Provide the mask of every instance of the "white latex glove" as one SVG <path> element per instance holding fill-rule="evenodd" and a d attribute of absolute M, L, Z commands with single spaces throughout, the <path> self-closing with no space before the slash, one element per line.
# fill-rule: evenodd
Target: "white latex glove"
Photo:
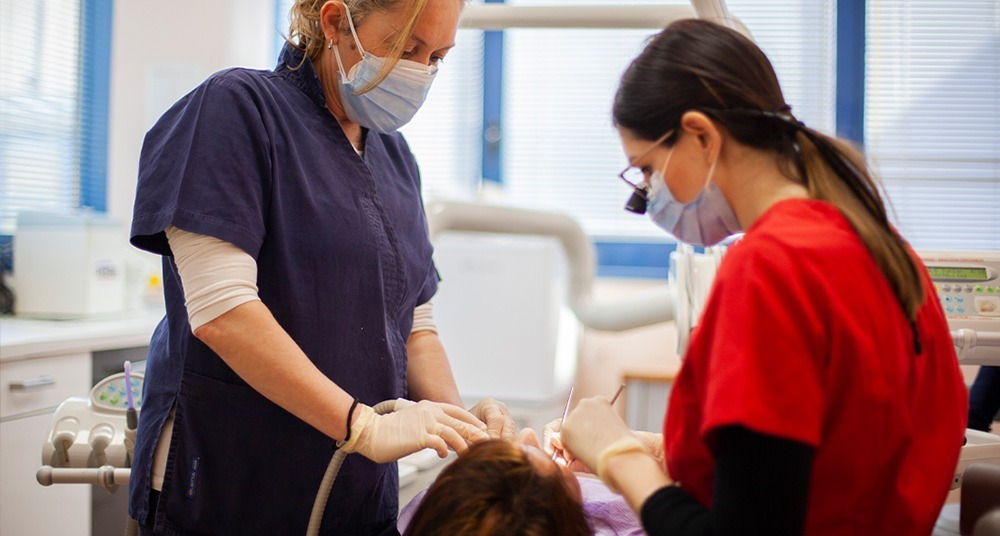
<path fill-rule="evenodd" d="M 664 441 L 663 434 L 644 431 L 632 431 L 652 457 L 657 460 L 660 465 L 664 466 Z"/>
<path fill-rule="evenodd" d="M 542 449 L 551 454 L 556 454 L 561 456 L 563 451 L 560 439 L 560 432 L 563 419 L 559 418 L 551 421 L 544 426 L 542 438 Z"/>
<path fill-rule="evenodd" d="M 634 445 L 641 450 L 645 450 L 641 442 L 626 425 L 604 397 L 592 397 L 580 400 L 559 429 L 561 446 L 569 453 L 572 458 L 580 461 L 610 485 L 600 473 L 602 457 L 606 459 L 608 455 L 629 450 L 623 446 Z"/>
<path fill-rule="evenodd" d="M 491 438 L 497 438 L 514 441 L 516 433 L 516 425 L 509 413 L 508 409 L 505 404 L 492 398 L 488 397 L 483 399 L 468 411 L 481 421 L 487 425 L 487 432 Z"/>
<path fill-rule="evenodd" d="M 447 457 L 449 448 L 459 453 L 467 449 L 467 443 L 472 443 L 489 438 L 479 421 L 471 414 L 462 408 L 453 405 L 428 401 L 415 402 L 399 399 L 396 403 L 394 412 L 381 415 L 376 414 L 372 408 L 360 403 L 355 410 L 356 417 L 351 427 L 351 439 L 339 447 L 346 452 L 357 452 L 377 463 L 391 462 L 428 447 L 435 449 L 441 458 Z"/>
<path fill-rule="evenodd" d="M 594 473 L 580 461 L 575 459 L 572 454 L 565 449 L 562 443 L 560 433 L 562 422 L 561 418 L 549 422 L 543 429 L 542 449 L 546 452 L 554 456 L 554 460 L 558 463 L 562 463 L 574 472 L 581 473 Z"/>
<path fill-rule="evenodd" d="M 545 425 L 543 432 L 542 449 L 563 459 L 571 469 L 577 472 L 591 472 L 580 461 L 575 459 L 571 453 L 566 451 L 562 443 L 560 434 L 562 419 L 556 419 Z M 665 463 L 663 434 L 644 431 L 633 430 L 631 431 L 649 453 L 661 466 Z"/>

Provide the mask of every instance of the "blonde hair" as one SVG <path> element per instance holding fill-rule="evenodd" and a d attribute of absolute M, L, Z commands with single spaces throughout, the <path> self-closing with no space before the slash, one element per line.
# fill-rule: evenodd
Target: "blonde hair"
<path fill-rule="evenodd" d="M 401 57 L 407 43 L 411 37 L 418 18 L 426 5 L 427 0 L 342 0 L 356 29 L 372 12 L 395 12 L 402 4 L 406 10 L 406 21 L 391 46 L 382 69 L 371 83 L 359 92 L 363 93 L 369 91 L 385 79 Z M 315 62 L 319 57 L 326 42 L 320 21 L 320 11 L 327 0 L 295 0 L 289 11 L 290 26 L 286 42 L 304 52 L 304 56 Z M 345 19 L 338 30 L 343 35 L 350 35 L 350 27 Z M 296 70 L 301 64 L 288 67 Z"/>

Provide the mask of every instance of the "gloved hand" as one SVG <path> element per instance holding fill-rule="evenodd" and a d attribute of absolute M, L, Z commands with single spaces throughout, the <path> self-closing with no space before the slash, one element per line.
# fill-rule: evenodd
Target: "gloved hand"
<path fill-rule="evenodd" d="M 357 452 L 377 463 L 391 462 L 428 447 L 435 449 L 441 458 L 447 457 L 449 447 L 457 452 L 462 452 L 467 449 L 467 444 L 489 439 L 481 424 L 473 415 L 461 408 L 450 404 L 427 401 L 416 402 L 400 399 L 395 403 L 395 411 L 382 415 L 376 414 L 372 408 L 360 403 L 354 411 L 357 416 L 352 424 L 350 440 L 339 447 L 346 452 Z"/>
<path fill-rule="evenodd" d="M 561 445 L 570 455 L 598 474 L 606 484 L 610 484 L 601 473 L 602 463 L 611 455 L 632 450 L 645 450 L 640 441 L 621 419 L 604 397 L 593 397 L 580 400 L 562 425 L 559 431 Z"/>
<path fill-rule="evenodd" d="M 664 441 L 663 434 L 644 431 L 633 430 L 632 432 L 639 440 L 652 457 L 657 460 L 660 465 L 664 467 Z"/>
<path fill-rule="evenodd" d="M 575 462 L 579 463 L 581 471 L 584 465 L 577 461 L 563 446 L 559 431 L 562 427 L 562 419 L 556 419 L 546 424 L 542 434 L 542 449 L 551 454 L 555 454 L 571 465 Z M 663 444 L 663 435 L 655 432 L 645 432 L 641 430 L 632 430 L 632 432 L 646 450 L 660 465 L 664 465 Z"/>
<path fill-rule="evenodd" d="M 516 431 L 516 425 L 510 415 L 508 409 L 505 404 L 492 398 L 488 397 L 483 399 L 470 409 L 469 412 L 486 424 L 489 436 L 494 439 L 498 438 L 511 441 L 515 439 Z"/>
<path fill-rule="evenodd" d="M 566 451 L 562 443 L 560 433 L 562 422 L 561 418 L 549 422 L 543 429 L 542 449 L 549 454 L 554 454 L 557 462 L 562 461 L 568 468 L 574 472 L 583 473 L 594 473 L 580 461 L 575 459 L 570 452 Z"/>
<path fill-rule="evenodd" d="M 543 430 L 542 449 L 563 459 L 571 469 L 577 472 L 591 472 L 581 461 L 575 459 L 571 453 L 566 451 L 562 443 L 560 434 L 562 419 L 556 419 L 546 424 Z M 662 467 L 665 463 L 663 434 L 644 431 L 633 430 L 632 432 L 648 452 Z"/>
<path fill-rule="evenodd" d="M 560 438 L 560 432 L 562 424 L 562 419 L 560 418 L 551 421 L 544 426 L 542 438 L 542 449 L 550 454 L 554 453 L 558 455 L 562 455 L 563 450 Z"/>

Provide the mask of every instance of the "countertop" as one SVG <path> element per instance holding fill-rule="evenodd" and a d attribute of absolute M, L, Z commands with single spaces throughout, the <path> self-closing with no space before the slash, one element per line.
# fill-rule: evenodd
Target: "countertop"
<path fill-rule="evenodd" d="M 153 331 L 164 315 L 163 309 L 144 309 L 124 312 L 113 316 L 76 320 L 44 320 L 11 316 L 0 316 L 0 362 L 62 354 L 148 346 Z"/>

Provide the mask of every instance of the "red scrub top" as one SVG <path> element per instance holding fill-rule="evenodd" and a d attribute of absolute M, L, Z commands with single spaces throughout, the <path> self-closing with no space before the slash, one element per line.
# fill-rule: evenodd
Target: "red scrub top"
<path fill-rule="evenodd" d="M 700 503 L 711 508 L 714 430 L 734 424 L 761 433 L 805 443 L 816 448 L 809 495 L 805 534 L 884 534 L 925 536 L 930 533 L 949 489 L 963 439 L 967 412 L 967 394 L 946 322 L 929 278 L 923 268 L 927 297 L 916 322 L 922 353 L 916 354 L 913 331 L 888 283 L 852 227 L 831 204 L 813 200 L 786 200 L 773 205 L 726 254 L 672 391 L 665 426 L 666 459 L 670 475 Z M 748 467 L 749 471 L 765 474 L 767 467 Z"/>

